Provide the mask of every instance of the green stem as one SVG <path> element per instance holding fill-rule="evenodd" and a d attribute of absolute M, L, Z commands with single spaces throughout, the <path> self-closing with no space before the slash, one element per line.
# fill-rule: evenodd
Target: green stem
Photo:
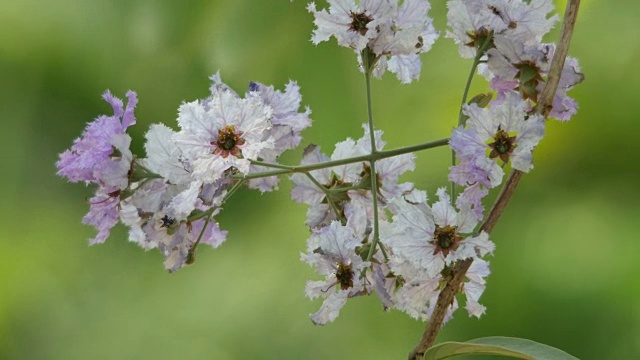
<path fill-rule="evenodd" d="M 195 260 L 195 254 L 196 250 L 211 219 L 214 211 L 217 207 L 212 207 L 212 208 L 198 215 L 206 214 L 206 218 L 205 223 L 196 241 L 190 248 L 187 255 L 186 264 L 192 264 Z M 227 193 L 222 201 L 220 205 L 224 204 L 240 187 L 244 182 L 244 180 L 239 180 Z M 202 216 L 198 217 L 202 219 Z M 192 219 L 188 221 L 193 221 Z"/>
<path fill-rule="evenodd" d="M 371 173 L 371 188 L 373 212 L 373 239 L 367 257 L 367 261 L 371 260 L 375 251 L 379 241 L 378 200 L 378 184 L 377 173 L 375 165 L 375 160 L 371 159 L 369 161 Z M 365 71 L 365 77 L 367 101 L 368 119 L 371 147 L 371 156 L 374 156 L 377 152 L 375 141 L 374 129 L 372 111 L 371 91 L 370 78 L 370 71 Z M 368 69 L 368 64 L 365 64 L 365 69 Z"/>
<path fill-rule="evenodd" d="M 308 171 L 304 173 L 325 195 L 326 200 L 327 198 L 327 202 L 333 210 L 337 218 L 338 219 L 342 219 L 342 216 L 337 206 L 333 201 L 331 198 L 331 194 L 329 190 L 324 186 L 317 181 Z"/>
<path fill-rule="evenodd" d="M 366 60 L 363 59 L 365 68 L 366 97 L 367 101 L 368 124 L 370 136 L 371 150 L 372 155 L 377 153 L 377 150 L 375 142 L 375 137 L 373 121 L 372 112 L 372 107 L 370 78 L 372 69 L 370 69 L 370 64 L 368 64 L 368 59 Z M 375 174 L 373 162 L 375 160 L 371 160 L 372 174 Z"/>
<path fill-rule="evenodd" d="M 279 164 L 267 163 L 260 161 L 254 160 L 250 160 L 250 161 L 252 164 L 261 166 L 266 167 L 274 168 L 278 169 L 291 170 L 292 168 L 291 166 L 283 165 Z"/>
<path fill-rule="evenodd" d="M 401 148 L 384 151 L 380 151 L 374 154 L 367 155 L 312 164 L 297 166 L 287 166 L 288 169 L 282 169 L 262 172 L 250 173 L 250 174 L 234 176 L 237 179 L 247 180 L 267 177 L 272 176 L 285 175 L 293 173 L 303 173 L 309 171 L 327 168 L 359 162 L 363 162 L 376 161 L 382 159 L 400 155 L 448 145 L 450 139 L 446 138 L 430 142 Z M 270 167 L 272 164 L 263 163 L 263 166 Z"/>
<path fill-rule="evenodd" d="M 195 261 L 195 252 L 197 248 L 198 244 L 199 244 L 208 225 L 212 217 L 210 214 L 206 219 L 203 227 L 196 241 L 189 249 L 185 262 L 187 264 L 193 264 Z"/>

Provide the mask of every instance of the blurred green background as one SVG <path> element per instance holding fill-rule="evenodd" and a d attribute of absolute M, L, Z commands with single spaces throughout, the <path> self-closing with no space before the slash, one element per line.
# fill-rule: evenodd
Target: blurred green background
<path fill-rule="evenodd" d="M 232 199 L 218 220 L 229 233 L 228 241 L 217 250 L 201 247 L 196 264 L 171 275 L 164 271 L 158 251 L 144 252 L 127 241 L 125 230 L 119 226 L 105 244 L 89 247 L 87 239 L 94 236 L 94 229 L 79 223 L 89 207 L 83 202 L 92 190 L 55 177 L 57 154 L 68 148 L 90 120 L 112 109 L 99 97 L 106 88 L 121 98 L 129 88 L 139 92 L 138 123 L 131 131 L 135 152 L 143 156 L 142 137 L 150 123 L 161 122 L 173 127 L 180 102 L 208 96 L 209 77 L 219 69 L 224 80 L 242 93 L 251 79 L 281 88 L 290 78 L 299 81 L 304 103 L 313 109 L 314 126 L 305 132 L 303 147 L 313 141 L 330 154 L 336 141 L 362 136 L 361 124 L 366 121 L 363 76 L 357 71 L 354 53 L 331 42 L 315 47 L 310 42 L 312 19 L 303 1 L 140 1 L 20 0 L 0 3 L 0 102 L 2 178 L 0 262 L 0 359 L 403 359 L 417 341 L 425 325 L 397 312 L 383 313 L 376 297 L 350 300 L 335 323 L 322 327 L 313 326 L 307 315 L 319 307 L 320 301 L 307 301 L 302 290 L 307 279 L 315 278 L 312 269 L 298 261 L 309 232 L 304 225 L 306 207 L 289 200 L 290 181 L 283 179 L 280 192 L 264 194 L 244 190 Z M 536 153 L 536 170 L 526 176 L 492 237 L 498 247 L 491 261 L 493 271 L 482 302 L 489 308 L 480 321 L 459 310 L 438 340 L 461 340 L 496 335 L 524 337 L 559 347 L 583 359 L 640 359 L 640 246 L 637 225 L 640 217 L 638 96 L 640 51 L 637 1 L 583 1 L 570 54 L 579 58 L 587 80 L 570 94 L 580 102 L 580 112 L 568 123 L 549 122 L 548 133 Z M 404 87 L 391 75 L 373 83 L 374 120 L 392 148 L 447 137 L 457 118 L 457 108 L 470 63 L 459 58 L 453 42 L 442 37 L 424 58 L 421 81 Z M 419 154 L 416 171 L 403 178 L 432 193 L 445 184 L 449 153 L 443 148 Z M 445 30 L 445 1 L 432 1 L 436 28 Z M 298 163 L 300 150 L 285 155 L 283 163 Z M 482 79 L 476 79 L 473 93 L 487 89 Z"/>

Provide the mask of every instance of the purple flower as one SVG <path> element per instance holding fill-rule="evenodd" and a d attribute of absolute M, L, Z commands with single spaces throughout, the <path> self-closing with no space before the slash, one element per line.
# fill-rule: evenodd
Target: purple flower
<path fill-rule="evenodd" d="M 130 139 L 125 130 L 135 123 L 134 110 L 138 100 L 134 91 L 127 92 L 128 103 L 125 110 L 121 100 L 113 96 L 108 90 L 102 96 L 112 107 L 114 111 L 114 116 L 102 115 L 88 125 L 81 138 L 76 139 L 72 147 L 60 155 L 60 159 L 57 163 L 58 175 L 65 177 L 72 182 L 85 181 L 100 184 L 100 175 L 96 173 L 101 171 L 111 160 L 112 155 L 119 156 L 114 150 L 118 150 L 123 157 L 130 154 L 128 147 Z"/>
<path fill-rule="evenodd" d="M 360 273 L 371 264 L 365 261 L 355 252 L 355 248 L 361 244 L 361 239 L 357 237 L 352 228 L 343 226 L 334 220 L 331 224 L 312 234 L 308 241 L 308 250 L 306 254 L 301 254 L 301 260 L 316 268 L 318 274 L 325 276 L 325 280 L 315 281 L 308 281 L 305 290 L 306 296 L 312 299 L 319 297 L 325 297 L 324 301 L 318 312 L 310 315 L 314 324 L 323 325 L 336 319 L 347 298 L 370 293 L 366 286 L 371 280 L 361 278 Z"/>
<path fill-rule="evenodd" d="M 83 219 L 83 223 L 94 226 L 98 231 L 97 236 L 91 240 L 91 244 L 103 243 L 109 235 L 111 229 L 118 222 L 118 214 L 122 192 L 129 187 L 134 158 L 129 148 L 131 139 L 126 133 L 126 129 L 135 123 L 134 110 L 137 103 L 136 93 L 132 91 L 127 92 L 128 102 L 125 110 L 121 100 L 112 96 L 111 92 L 107 91 L 102 96 L 112 107 L 114 111 L 114 116 L 101 116 L 88 125 L 81 138 L 77 139 L 71 148 L 60 155 L 60 159 L 56 165 L 59 169 L 58 174 L 73 182 L 85 181 L 87 183 L 94 183 L 99 185 L 95 196 L 90 199 L 90 211 Z"/>

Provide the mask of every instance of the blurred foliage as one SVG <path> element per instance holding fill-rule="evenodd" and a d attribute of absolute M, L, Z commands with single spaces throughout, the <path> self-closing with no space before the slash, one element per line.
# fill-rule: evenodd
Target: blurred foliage
<path fill-rule="evenodd" d="M 289 201 L 290 182 L 283 178 L 280 192 L 263 194 L 245 191 L 234 197 L 218 220 L 230 233 L 228 241 L 217 250 L 201 247 L 196 264 L 171 275 L 164 272 L 159 252 L 144 252 L 127 242 L 125 230 L 118 227 L 104 245 L 86 246 L 94 230 L 79 223 L 88 206 L 83 200 L 92 191 L 54 176 L 56 158 L 96 115 L 112 111 L 99 97 L 106 88 L 121 97 L 130 88 L 139 92 L 138 123 L 131 131 L 136 152 L 142 156 L 142 137 L 150 123 L 161 122 L 174 127 L 180 101 L 206 97 L 210 75 L 221 69 L 222 79 L 242 93 L 251 79 L 281 88 L 290 78 L 299 81 L 304 103 L 313 109 L 314 126 L 305 132 L 304 144 L 317 143 L 329 154 L 336 142 L 348 137 L 360 137 L 366 117 L 363 76 L 357 71 L 354 53 L 331 42 L 315 47 L 309 41 L 313 22 L 302 1 L 138 1 L 20 0 L 0 3 L 0 111 L 3 133 L 0 217 L 4 225 L 0 243 L 0 359 L 329 359 L 403 359 L 417 341 L 425 326 L 396 311 L 384 314 L 376 297 L 351 300 L 335 323 L 322 327 L 313 326 L 307 316 L 321 304 L 306 300 L 302 289 L 314 272 L 298 260 L 309 231 L 304 227 L 305 206 Z M 499 335 L 528 338 L 555 346 L 583 359 L 628 359 L 640 357 L 640 272 L 638 232 L 634 224 L 640 216 L 638 180 L 639 129 L 636 87 L 640 86 L 637 1 L 625 0 L 613 2 L 584 0 L 570 53 L 579 58 L 587 80 L 572 92 L 582 108 L 570 123 L 549 122 L 548 133 L 536 153 L 536 170 L 526 176 L 492 237 L 499 247 L 491 261 L 493 272 L 482 302 L 489 308 L 480 321 L 459 311 L 440 336 L 440 341 Z M 392 148 L 446 137 L 456 120 L 457 108 L 470 62 L 459 59 L 454 43 L 442 37 L 424 58 L 421 81 L 404 87 L 391 75 L 373 83 L 374 119 Z M 419 154 L 416 172 L 404 177 L 431 193 L 446 181 L 448 151 L 443 148 Z M 436 27 L 445 31 L 445 1 L 432 1 Z M 302 154 L 300 149 L 285 156 L 283 162 L 295 165 Z M 486 90 L 486 84 L 478 78 L 471 93 Z"/>

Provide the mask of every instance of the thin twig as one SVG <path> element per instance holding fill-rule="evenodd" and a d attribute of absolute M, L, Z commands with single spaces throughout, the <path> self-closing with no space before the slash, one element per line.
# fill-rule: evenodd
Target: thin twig
<path fill-rule="evenodd" d="M 379 151 L 373 154 L 359 156 L 342 159 L 310 164 L 294 166 L 276 165 L 279 167 L 286 167 L 286 169 L 281 169 L 261 172 L 251 173 L 243 175 L 234 176 L 235 179 L 249 180 L 253 179 L 304 172 L 354 163 L 375 161 L 404 154 L 440 147 L 445 146 L 449 144 L 449 139 L 446 138 L 416 145 L 409 146 L 391 150 Z M 261 163 L 261 166 L 270 167 L 277 164 Z"/>
<path fill-rule="evenodd" d="M 439 332 L 442 327 L 444 318 L 463 282 L 467 271 L 471 265 L 473 259 L 467 259 L 456 264 L 453 268 L 446 285 L 441 292 L 432 315 L 419 343 L 409 355 L 410 360 L 421 360 L 426 350 L 433 345 Z M 562 32 L 550 68 L 546 84 L 540 96 L 534 112 L 547 116 L 551 109 L 566 57 L 577 16 L 580 0 L 568 0 Z M 493 230 L 512 196 L 523 174 L 517 170 L 513 170 L 504 185 L 497 199 L 481 227 L 482 231 L 489 233 Z"/>

